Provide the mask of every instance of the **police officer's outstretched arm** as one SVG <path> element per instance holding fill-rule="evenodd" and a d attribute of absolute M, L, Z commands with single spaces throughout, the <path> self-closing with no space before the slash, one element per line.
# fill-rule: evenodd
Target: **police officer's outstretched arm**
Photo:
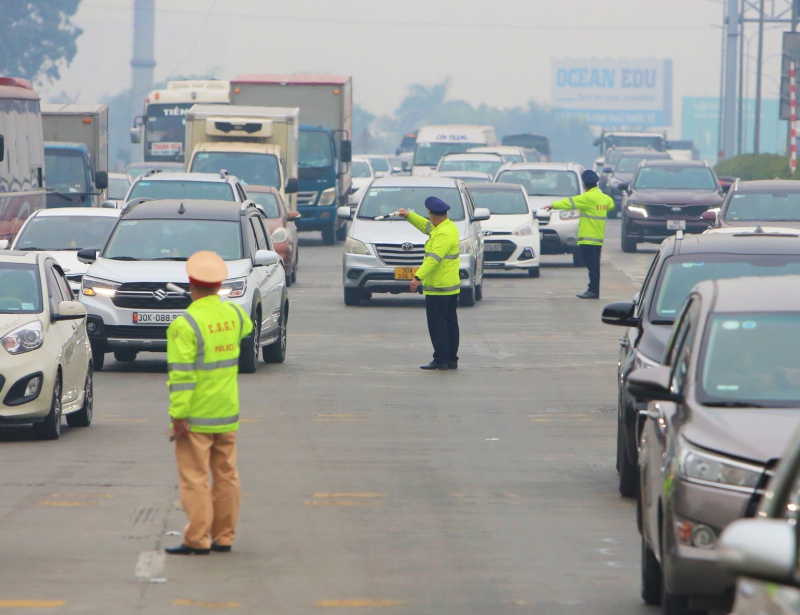
<path fill-rule="evenodd" d="M 416 228 L 424 234 L 430 235 L 432 228 L 432 223 L 426 218 L 412 211 L 408 211 L 401 209 L 398 213 Z"/>
<path fill-rule="evenodd" d="M 170 325 L 167 332 L 168 338 L 167 356 L 168 364 L 168 385 L 170 393 L 170 400 L 169 415 L 176 420 L 183 420 L 189 417 L 192 397 L 196 382 L 195 363 L 197 359 L 197 342 L 195 332 L 184 318 L 179 318 Z"/>

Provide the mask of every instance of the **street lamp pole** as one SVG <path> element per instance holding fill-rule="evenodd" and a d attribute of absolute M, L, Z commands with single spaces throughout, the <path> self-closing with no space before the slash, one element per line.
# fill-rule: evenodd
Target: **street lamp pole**
<path fill-rule="evenodd" d="M 760 0 L 758 27 L 758 47 L 757 56 L 756 89 L 755 111 L 754 124 L 754 154 L 760 154 L 760 137 L 761 115 L 762 89 L 763 40 L 764 26 L 764 8 L 765 0 Z"/>

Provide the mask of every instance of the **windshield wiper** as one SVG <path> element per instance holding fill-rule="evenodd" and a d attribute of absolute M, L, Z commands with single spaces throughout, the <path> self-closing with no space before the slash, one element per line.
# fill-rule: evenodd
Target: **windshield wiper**
<path fill-rule="evenodd" d="M 189 259 L 186 257 L 160 257 L 152 260 L 161 261 L 186 261 Z"/>
<path fill-rule="evenodd" d="M 109 257 L 111 260 L 132 261 L 136 261 L 140 260 L 140 259 L 130 256 L 126 256 L 125 255 L 121 256 Z"/>
<path fill-rule="evenodd" d="M 710 407 L 744 408 L 764 408 L 765 406 L 754 402 L 740 401 L 733 401 L 713 400 L 703 402 L 703 405 Z"/>
<path fill-rule="evenodd" d="M 71 200 L 71 196 L 63 193 L 51 188 L 46 188 L 46 192 L 55 194 L 65 199 L 70 200 Z M 77 197 L 78 193 L 76 193 Z"/>

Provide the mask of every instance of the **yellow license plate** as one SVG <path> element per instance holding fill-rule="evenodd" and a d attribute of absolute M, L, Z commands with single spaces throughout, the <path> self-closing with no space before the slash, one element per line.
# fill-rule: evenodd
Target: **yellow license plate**
<path fill-rule="evenodd" d="M 395 267 L 394 280 L 412 280 L 419 267 Z"/>

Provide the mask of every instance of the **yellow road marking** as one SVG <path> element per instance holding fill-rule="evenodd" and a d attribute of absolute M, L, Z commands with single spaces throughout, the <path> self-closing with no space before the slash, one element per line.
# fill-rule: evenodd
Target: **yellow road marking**
<path fill-rule="evenodd" d="M 65 494 L 54 493 L 50 496 L 56 498 L 64 497 L 83 498 L 111 498 L 116 497 L 115 494 Z"/>
<path fill-rule="evenodd" d="M 367 492 L 363 493 L 315 493 L 313 497 L 316 498 L 382 498 L 388 495 L 385 493 L 374 493 Z"/>
<path fill-rule="evenodd" d="M 35 505 L 40 506 L 67 507 L 82 507 L 99 506 L 99 502 L 68 501 L 40 501 Z"/>
<path fill-rule="evenodd" d="M 449 496 L 457 498 L 521 498 L 522 496 L 516 493 L 490 494 L 469 494 L 453 493 Z"/>
<path fill-rule="evenodd" d="M 378 505 L 382 503 L 381 500 L 339 500 L 328 499 L 324 500 L 309 500 L 305 501 L 305 505 L 324 506 L 365 506 Z"/>
<path fill-rule="evenodd" d="M 67 602 L 64 600 L 0 600 L 0 608 L 50 608 L 63 606 Z"/>
<path fill-rule="evenodd" d="M 402 602 L 394 600 L 380 600 L 358 599 L 353 599 L 349 600 L 325 600 L 316 602 L 316 606 L 321 607 L 385 607 L 398 606 L 403 604 Z"/>
<path fill-rule="evenodd" d="M 199 600 L 175 599 L 177 600 L 173 600 L 173 604 L 177 605 L 198 606 L 211 609 L 218 608 L 238 608 L 241 604 L 237 602 L 230 602 L 222 603 L 201 601 Z"/>
<path fill-rule="evenodd" d="M 107 418 L 99 419 L 99 422 L 120 423 L 140 423 L 149 422 L 149 419 L 129 419 Z"/>
<path fill-rule="evenodd" d="M 360 414 L 351 414 L 329 413 L 321 413 L 316 415 L 315 421 L 320 422 L 357 422 L 370 417 L 368 415 Z"/>

